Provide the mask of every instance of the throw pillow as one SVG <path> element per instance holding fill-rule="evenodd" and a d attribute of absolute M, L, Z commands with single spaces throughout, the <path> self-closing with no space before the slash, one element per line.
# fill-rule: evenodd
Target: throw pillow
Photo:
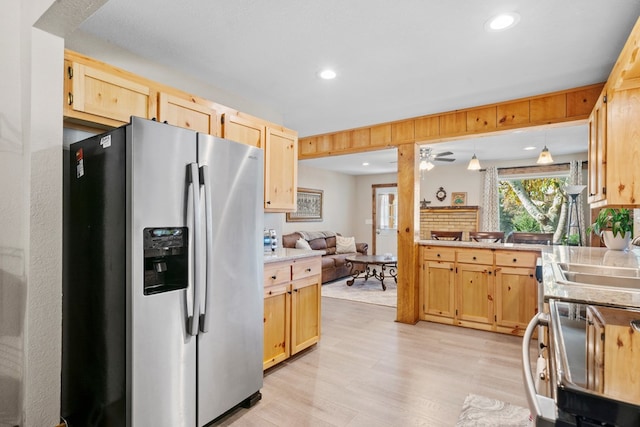
<path fill-rule="evenodd" d="M 302 249 L 311 250 L 311 248 L 308 242 L 302 238 L 301 238 L 297 240 L 295 246 L 298 249 Z"/>
<path fill-rule="evenodd" d="M 350 237 L 336 236 L 336 253 L 352 253 L 356 252 L 355 237 Z"/>

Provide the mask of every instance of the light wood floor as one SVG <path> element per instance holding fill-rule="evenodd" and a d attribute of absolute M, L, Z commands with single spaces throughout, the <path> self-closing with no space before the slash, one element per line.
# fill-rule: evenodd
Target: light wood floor
<path fill-rule="evenodd" d="M 410 325 L 395 322 L 395 308 L 323 297 L 322 303 L 322 334 L 320 344 L 265 372 L 262 401 L 250 409 L 238 409 L 216 423 L 221 426 L 454 426 L 466 396 L 470 393 L 483 395 L 521 406 L 527 407 L 521 375 L 521 338 L 426 322 Z"/>

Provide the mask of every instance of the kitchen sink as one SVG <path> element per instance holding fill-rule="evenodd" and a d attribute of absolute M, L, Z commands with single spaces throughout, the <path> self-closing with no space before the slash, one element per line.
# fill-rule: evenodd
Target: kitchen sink
<path fill-rule="evenodd" d="M 558 263 L 559 268 L 561 269 L 563 273 L 583 273 L 591 275 L 602 276 L 636 277 L 640 277 L 640 270 L 635 268 L 619 267 L 610 266 L 592 265 L 565 263 Z"/>
<path fill-rule="evenodd" d="M 603 286 L 610 287 L 625 288 L 640 289 L 640 277 L 622 276 L 607 274 L 595 274 L 571 271 L 563 271 L 562 272 L 568 282 L 572 282 L 581 284 Z"/>

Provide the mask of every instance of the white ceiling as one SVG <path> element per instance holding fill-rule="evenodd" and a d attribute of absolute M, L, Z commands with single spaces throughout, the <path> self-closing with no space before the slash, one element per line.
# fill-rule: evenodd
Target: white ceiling
<path fill-rule="evenodd" d="M 640 0 L 527 1 L 523 0 L 348 0 L 272 0 L 192 0 L 187 2 L 148 0 L 111 0 L 81 24 L 78 30 L 65 36 L 71 40 L 88 34 L 126 49 L 141 57 L 167 66 L 280 112 L 285 126 L 297 130 L 301 137 L 508 100 L 605 81 L 633 25 L 640 14 Z M 522 18 L 517 26 L 504 32 L 486 32 L 483 25 L 493 14 L 516 11 Z M 536 133 L 489 138 L 483 142 L 494 158 L 504 155 L 515 156 L 517 152 L 507 153 L 513 141 Z M 581 138 L 582 151 L 586 150 L 585 129 L 558 136 L 564 145 L 572 145 L 571 138 Z M 333 67 L 338 73 L 336 80 L 322 81 L 316 74 L 325 67 Z M 467 162 L 470 151 L 467 143 L 447 148 Z M 552 153 L 562 149 L 551 146 L 557 130 L 546 133 Z M 536 141 L 522 144 L 542 146 L 539 135 Z M 480 143 L 475 144 L 480 159 L 480 155 Z"/>

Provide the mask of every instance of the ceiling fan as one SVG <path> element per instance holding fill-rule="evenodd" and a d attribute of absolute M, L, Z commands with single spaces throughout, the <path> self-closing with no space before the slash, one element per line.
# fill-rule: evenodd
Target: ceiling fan
<path fill-rule="evenodd" d="M 455 161 L 455 158 L 451 158 L 447 157 L 453 155 L 453 153 L 449 151 L 434 154 L 432 148 L 426 147 L 420 149 L 420 156 L 421 160 L 432 161 L 438 161 L 451 162 Z"/>
<path fill-rule="evenodd" d="M 435 166 L 431 161 L 439 161 L 452 162 L 456 160 L 453 158 L 445 157 L 454 154 L 450 151 L 434 154 L 431 148 L 427 147 L 422 147 L 424 148 L 420 148 L 420 161 L 419 168 L 422 172 L 423 170 L 430 171 Z"/>

